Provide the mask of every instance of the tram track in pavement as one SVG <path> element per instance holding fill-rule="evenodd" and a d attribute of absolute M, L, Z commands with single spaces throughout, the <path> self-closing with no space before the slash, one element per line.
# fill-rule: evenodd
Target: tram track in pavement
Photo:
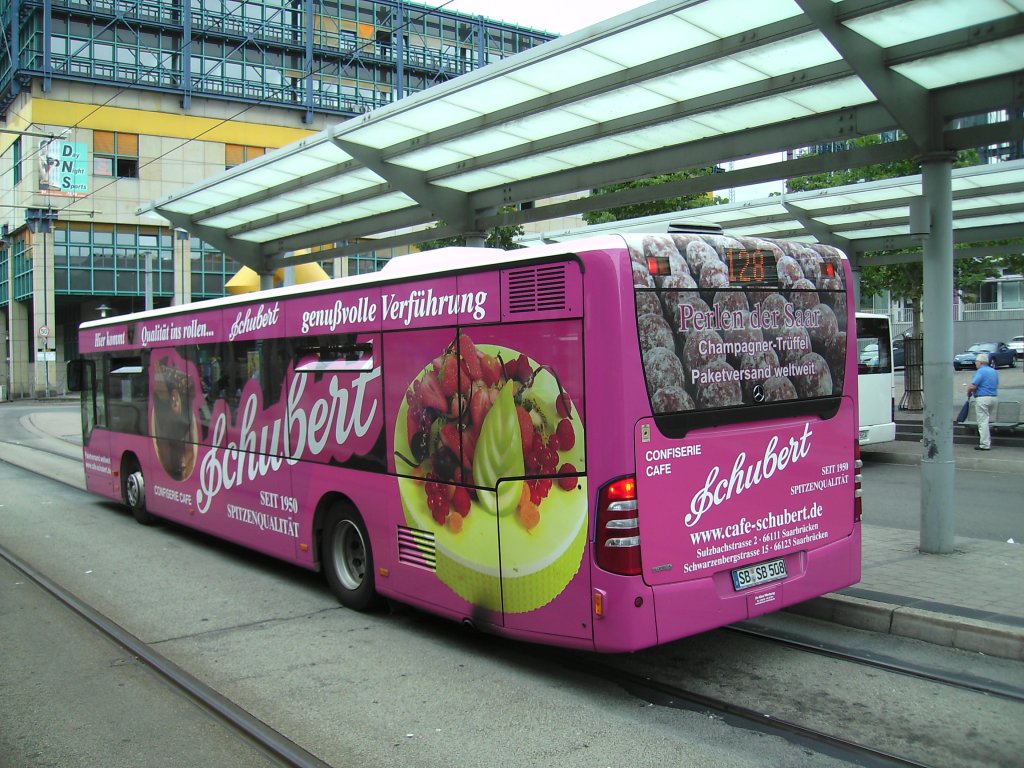
<path fill-rule="evenodd" d="M 797 745 L 835 758 L 871 768 L 935 768 L 930 764 L 871 747 L 839 736 L 714 696 L 634 673 L 591 659 L 585 660 L 562 659 L 562 665 L 577 672 L 598 676 L 603 680 L 617 684 L 629 693 L 654 705 L 680 708 L 719 717 L 729 725 L 783 738 Z"/>
<path fill-rule="evenodd" d="M 616 657 L 590 656 L 584 660 L 559 655 L 561 665 L 614 684 L 650 705 L 677 708 L 720 719 L 727 725 L 781 738 L 799 747 L 862 766 L 1006 765 L 1002 760 L 982 751 L 977 760 L 946 751 L 946 743 L 963 743 L 984 730 L 990 712 L 1012 720 L 1024 704 L 1024 687 L 1017 676 L 1006 680 L 984 670 L 947 664 L 887 655 L 882 648 L 852 648 L 798 628 L 788 634 L 786 627 L 732 626 L 716 630 L 709 646 L 691 639 L 679 645 L 676 654 L 654 649 L 640 663 L 616 661 Z M 827 698 L 845 703 L 821 710 L 814 704 L 823 683 L 814 683 L 812 669 L 818 670 L 819 681 L 842 681 L 858 690 L 857 680 L 869 680 L 874 699 L 839 693 Z M 925 735 L 937 724 L 932 706 L 948 699 L 979 713 L 961 724 L 934 738 Z M 785 674 L 772 674 L 772 670 L 804 669 L 805 677 L 790 693 Z M 900 698 L 914 690 L 918 706 L 887 706 L 886 697 Z M 750 664 L 754 683 L 747 685 L 745 676 L 728 672 Z M 800 658 L 821 657 L 821 665 L 802 662 Z M 859 702 L 873 702 L 866 711 Z M 711 657 L 722 664 L 706 665 Z M 1005 745 L 997 749 L 1005 758 Z M 781 661 L 787 653 L 793 661 Z"/>
<path fill-rule="evenodd" d="M 661 674 L 646 674 L 617 669 L 612 664 L 590 655 L 575 657 L 558 654 L 561 665 L 615 683 L 630 694 L 651 704 L 710 714 L 734 727 L 780 737 L 795 745 L 856 764 L 870 766 L 915 766 L 936 764 L 893 753 L 906 751 L 900 746 L 888 751 L 870 747 L 871 738 L 861 739 L 865 744 L 795 722 L 800 717 L 790 718 L 759 710 L 761 706 L 746 707 L 728 694 L 719 696 L 689 690 L 686 682 L 681 685 L 665 680 Z M 202 683 L 186 680 L 182 686 L 175 679 L 167 678 L 170 683 L 223 723 L 242 740 L 255 746 L 280 765 L 326 765 L 310 754 L 293 759 L 287 739 L 255 718 L 214 694 L 203 699 Z M 111 634 L 98 627 L 100 631 L 159 674 L 164 674 L 147 656 L 151 654 L 158 663 L 161 656 L 119 627 L 112 625 L 119 633 Z M 933 683 L 950 684 L 976 693 L 1000 696 L 1014 702 L 1023 701 L 1018 693 L 992 690 L 991 681 L 965 685 L 912 670 L 908 675 Z M 898 673 L 898 669 L 886 668 L 885 663 L 830 649 L 826 651 L 810 646 L 794 648 L 794 652 L 811 652 L 832 657 L 839 661 L 878 667 L 887 672 Z M 30 440 L 0 440 L 32 451 L 32 455 L 47 455 L 68 459 L 61 451 L 32 446 Z M 33 581 L 52 594 L 51 589 L 16 563 L 11 563 Z M 270 744 L 266 750 L 261 744 L 259 735 L 263 728 Z M 92 625 L 94 621 L 55 594 Z M 284 748 L 278 751 L 272 742 L 284 738 Z M 0 546 L 0 555 L 10 562 L 7 552 Z M 128 643 L 133 640 L 141 646 L 138 650 Z M 237 714 L 240 722 L 236 725 L 231 718 Z M 38 467 L 25 468 L 41 474 Z M 194 685 L 199 687 L 197 693 L 191 692 Z M 122 641 L 121 632 L 129 642 Z M 795 645 L 783 639 L 784 644 Z"/>
<path fill-rule="evenodd" d="M 884 658 L 877 654 L 858 654 L 849 650 L 819 642 L 810 642 L 782 634 L 743 626 L 731 625 L 720 630 L 772 643 L 780 646 L 898 674 L 959 689 L 998 697 L 1014 702 L 1024 704 L 1024 692 L 1021 688 L 990 679 L 982 679 L 967 675 L 956 675 L 889 658 Z"/>
<path fill-rule="evenodd" d="M 332 768 L 327 764 L 196 678 L 182 669 L 134 635 L 47 577 L 0 545 L 0 557 L 51 597 L 76 614 L 99 633 L 121 647 L 135 659 L 148 667 L 164 681 L 225 727 L 226 731 L 264 756 L 272 763 L 287 768 Z"/>
<path fill-rule="evenodd" d="M 73 451 L 65 450 L 60 450 L 50 447 L 46 447 L 39 445 L 34 445 L 24 440 L 14 439 L 0 439 L 0 444 L 6 445 L 37 454 L 53 457 L 66 460 L 73 462 L 77 465 L 81 462 L 81 456 L 82 450 L 80 446 L 73 449 Z"/>

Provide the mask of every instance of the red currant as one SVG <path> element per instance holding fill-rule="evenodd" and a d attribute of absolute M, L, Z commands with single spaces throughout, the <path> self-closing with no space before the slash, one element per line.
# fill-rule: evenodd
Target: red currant
<path fill-rule="evenodd" d="M 428 504 L 433 518 L 439 525 L 443 525 L 448 515 L 448 502 L 443 496 L 435 495 L 428 498 Z"/>
<path fill-rule="evenodd" d="M 558 465 L 558 456 L 556 451 L 551 446 L 545 446 L 537 452 L 540 462 L 543 473 L 553 473 L 556 469 Z"/>

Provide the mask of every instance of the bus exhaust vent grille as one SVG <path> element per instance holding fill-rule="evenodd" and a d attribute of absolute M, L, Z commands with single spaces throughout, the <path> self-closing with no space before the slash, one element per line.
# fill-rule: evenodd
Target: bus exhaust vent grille
<path fill-rule="evenodd" d="M 507 304 L 509 313 L 514 314 L 527 312 L 562 311 L 566 310 L 566 265 L 562 263 L 509 271 L 507 281 Z"/>
<path fill-rule="evenodd" d="M 436 571 L 436 547 L 434 534 L 430 532 L 398 525 L 398 538 L 399 562 L 427 569 L 431 571 Z"/>

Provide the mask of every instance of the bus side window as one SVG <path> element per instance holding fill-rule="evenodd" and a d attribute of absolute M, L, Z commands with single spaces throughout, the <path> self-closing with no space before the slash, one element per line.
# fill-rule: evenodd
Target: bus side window
<path fill-rule="evenodd" d="M 294 343 L 288 339 L 268 339 L 263 342 L 261 358 L 262 373 L 260 378 L 263 386 L 264 408 L 279 401 L 283 394 L 288 371 L 294 355 Z"/>
<path fill-rule="evenodd" d="M 108 355 L 105 355 L 96 359 L 94 387 L 96 401 L 95 414 L 95 426 L 104 428 L 108 427 L 107 408 L 107 396 L 105 382 L 109 379 L 110 359 Z"/>
<path fill-rule="evenodd" d="M 107 410 L 111 429 L 118 432 L 143 435 L 148 433 L 147 419 L 149 394 L 148 377 L 148 352 L 137 357 L 125 358 L 113 358 L 110 362 L 110 372 L 107 378 Z"/>

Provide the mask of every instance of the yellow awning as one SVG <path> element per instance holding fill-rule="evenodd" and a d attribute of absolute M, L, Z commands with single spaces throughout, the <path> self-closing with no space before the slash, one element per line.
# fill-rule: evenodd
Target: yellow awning
<path fill-rule="evenodd" d="M 250 268 L 244 266 L 224 285 L 228 294 L 235 295 L 257 291 L 260 287 L 260 279 L 258 274 Z M 307 263 L 294 266 L 296 284 L 305 284 L 330 279 L 329 275 L 317 263 Z M 285 268 L 281 267 L 274 272 L 274 287 L 278 287 L 284 284 Z"/>

